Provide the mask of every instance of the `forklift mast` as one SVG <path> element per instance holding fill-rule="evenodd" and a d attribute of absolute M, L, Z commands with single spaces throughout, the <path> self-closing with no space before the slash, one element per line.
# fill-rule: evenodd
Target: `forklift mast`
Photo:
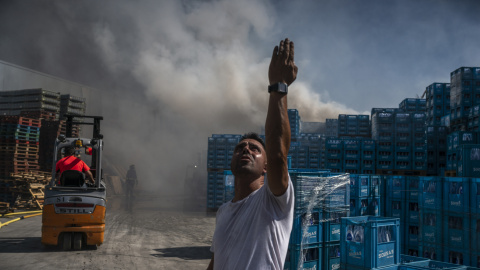
<path fill-rule="evenodd" d="M 67 118 L 66 125 L 66 132 L 65 136 L 68 137 L 72 137 L 72 131 L 73 125 L 93 125 L 93 132 L 92 139 L 101 139 L 104 137 L 103 136 L 100 132 L 100 121 L 104 119 L 103 118 L 102 116 L 92 116 L 78 115 L 66 114 L 63 116 Z M 79 122 L 75 122 L 74 123 L 73 118 L 89 118 L 93 119 L 93 123 Z"/>

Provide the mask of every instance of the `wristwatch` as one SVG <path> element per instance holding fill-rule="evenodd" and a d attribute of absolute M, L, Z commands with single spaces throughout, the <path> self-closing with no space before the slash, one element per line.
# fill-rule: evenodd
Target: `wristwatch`
<path fill-rule="evenodd" d="M 272 91 L 275 92 L 286 94 L 288 93 L 288 85 L 284 83 L 279 82 L 268 86 L 268 92 L 271 93 Z"/>

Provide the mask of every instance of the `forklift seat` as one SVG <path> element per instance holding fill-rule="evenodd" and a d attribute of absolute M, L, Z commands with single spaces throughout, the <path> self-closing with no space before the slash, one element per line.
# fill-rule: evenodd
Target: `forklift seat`
<path fill-rule="evenodd" d="M 82 172 L 75 170 L 67 170 L 62 173 L 60 179 L 61 186 L 74 187 L 82 187 L 85 183 L 85 174 Z"/>

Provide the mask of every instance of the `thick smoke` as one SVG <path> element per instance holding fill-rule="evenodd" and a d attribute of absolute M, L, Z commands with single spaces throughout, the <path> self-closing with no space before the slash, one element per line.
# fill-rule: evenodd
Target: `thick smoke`
<path fill-rule="evenodd" d="M 107 25 L 98 25 L 94 28 L 97 44 L 102 50 L 103 59 L 109 66 L 117 69 L 130 68 L 137 81 L 145 87 L 149 107 L 159 106 L 157 116 L 153 117 L 146 110 L 145 115 L 138 117 L 139 108 L 132 109 L 126 104 L 126 110 L 120 111 L 129 119 L 133 113 L 132 126 L 127 129 L 123 127 L 115 134 L 130 133 L 127 139 L 141 140 L 139 147 L 146 147 L 130 153 L 137 156 L 133 159 L 145 162 L 143 174 L 149 174 L 148 179 L 157 180 L 160 187 L 179 187 L 187 165 L 198 162 L 198 153 L 205 160 L 206 138 L 213 133 L 242 133 L 250 130 L 259 131 L 265 120 L 268 98 L 265 90 L 268 83 L 267 73 L 270 54 L 262 55 L 260 50 L 251 44 L 252 36 L 271 39 L 271 49 L 278 41 L 268 34 L 273 30 L 274 23 L 267 4 L 256 1 L 233 1 L 191 2 L 181 5 L 178 1 L 163 2 L 161 6 L 153 2 L 139 14 L 128 14 L 141 32 L 135 53 L 125 55 L 116 53 L 123 50 L 116 47 L 116 39 L 121 39 L 123 33 L 116 33 Z M 330 117 L 335 117 L 340 113 L 355 113 L 339 104 L 328 104 L 321 102 L 320 96 L 308 89 L 307 85 L 299 81 L 292 85 L 291 90 L 289 107 L 299 109 L 303 118 L 310 121 L 320 121 Z M 145 126 L 150 127 L 147 133 L 140 135 Z M 132 63 L 130 67 L 122 67 L 120 63 Z M 131 11 L 129 4 L 124 4 L 124 8 Z"/>
<path fill-rule="evenodd" d="M 268 100 L 266 89 L 268 82 L 267 71 L 273 47 L 289 34 L 278 29 L 277 15 L 269 2 L 260 0 L 172 1 L 104 1 L 97 3 L 88 1 L 64 2 L 40 2 L 40 12 L 31 12 L 38 23 L 45 25 L 38 34 L 31 32 L 33 38 L 46 32 L 49 39 L 39 39 L 39 45 L 34 47 L 41 60 L 39 66 L 40 71 L 54 70 L 58 76 L 73 80 L 81 78 L 80 82 L 100 89 L 105 104 L 102 109 L 105 119 L 106 154 L 110 162 L 126 168 L 130 164 L 136 164 L 143 189 L 160 190 L 161 194 L 182 194 L 187 169 L 200 164 L 198 169 L 206 172 L 206 158 L 207 138 L 214 133 L 232 133 L 239 134 L 249 131 L 260 131 L 265 122 Z M 327 118 L 335 118 L 340 113 L 356 113 L 337 102 L 322 102 L 322 97 L 314 92 L 309 85 L 301 80 L 302 60 L 296 59 L 299 66 L 299 79 L 290 87 L 289 108 L 298 108 L 304 121 L 323 121 Z M 81 65 L 90 67 L 83 77 Z M 57 34 L 50 32 L 49 28 L 56 30 Z"/>

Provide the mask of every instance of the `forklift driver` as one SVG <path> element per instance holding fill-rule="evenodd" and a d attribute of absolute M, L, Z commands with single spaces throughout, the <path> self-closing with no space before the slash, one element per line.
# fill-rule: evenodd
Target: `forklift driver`
<path fill-rule="evenodd" d="M 74 156 L 75 152 L 75 148 L 71 146 L 67 146 L 65 149 L 65 157 L 59 160 L 56 164 L 56 175 L 57 185 L 61 185 L 60 181 L 61 175 L 64 171 L 72 171 L 70 170 L 79 171 L 85 173 L 88 178 L 91 182 L 91 183 L 95 183 L 95 181 L 88 165 L 79 158 Z"/>

